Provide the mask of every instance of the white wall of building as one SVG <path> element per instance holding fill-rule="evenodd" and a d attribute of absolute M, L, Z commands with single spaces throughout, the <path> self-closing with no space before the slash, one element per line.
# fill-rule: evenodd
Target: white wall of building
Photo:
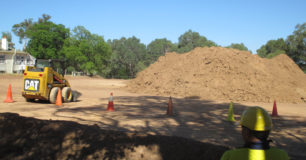
<path fill-rule="evenodd" d="M 4 50 L 8 50 L 8 42 L 6 37 L 3 37 L 1 41 L 1 49 Z"/>
<path fill-rule="evenodd" d="M 28 66 L 34 66 L 35 64 L 35 58 L 29 54 L 25 52 L 16 52 L 16 50 L 14 51 L 0 51 L 0 72 L 11 73 L 20 73 L 25 70 L 25 67 Z M 5 60 L 3 60 L 3 55 L 5 58 Z"/>
<path fill-rule="evenodd" d="M 13 55 L 6 55 L 6 73 L 13 73 Z"/>

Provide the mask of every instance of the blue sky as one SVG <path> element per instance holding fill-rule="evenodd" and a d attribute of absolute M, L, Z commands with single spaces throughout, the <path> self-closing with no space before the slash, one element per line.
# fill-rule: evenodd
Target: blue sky
<path fill-rule="evenodd" d="M 58 24 L 62 24 L 71 29 L 78 25 L 82 25 L 91 32 L 104 36 L 105 40 L 110 39 L 118 39 L 123 36 L 128 37 L 135 36 L 140 39 L 142 43 L 148 44 L 153 40 L 157 38 L 166 38 L 175 43 L 178 42 L 178 37 L 189 29 L 198 32 L 202 35 L 222 46 L 226 46 L 232 43 L 244 43 L 248 48 L 254 52 L 269 40 L 280 38 L 285 38 L 293 32 L 296 24 L 301 24 L 306 22 L 306 0 L 106 0 L 6 0 L 8 1 L 1 0 L 0 32 L 7 31 L 11 31 L 13 25 L 21 22 L 25 19 L 32 18 L 36 21 L 43 13 L 51 15 L 51 21 Z M 16 45 L 16 48 L 22 48 L 18 42 L 18 38 L 13 35 L 13 41 Z"/>

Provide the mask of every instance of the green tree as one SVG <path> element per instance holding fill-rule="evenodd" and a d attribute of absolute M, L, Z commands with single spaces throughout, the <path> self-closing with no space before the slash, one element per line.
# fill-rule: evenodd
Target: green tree
<path fill-rule="evenodd" d="M 65 28 L 65 26 L 61 24 L 56 24 L 52 22 L 48 21 L 46 21 L 42 23 L 36 23 L 29 29 L 25 33 L 29 39 L 30 39 L 26 48 L 26 51 L 30 53 L 35 57 L 41 59 L 59 59 L 64 57 L 61 53 L 62 48 L 64 44 L 65 39 L 69 37 L 69 29 Z"/>
<path fill-rule="evenodd" d="M 38 23 L 39 24 L 47 22 L 51 19 L 51 16 L 44 13 L 40 19 L 39 17 L 37 22 L 33 22 L 33 20 L 32 18 L 26 19 L 22 22 L 18 24 L 14 24 L 12 28 L 13 33 L 17 36 L 19 37 L 19 43 L 22 43 L 24 39 L 26 44 L 29 38 L 30 38 L 28 34 L 30 29 L 31 29 L 33 25 Z"/>
<path fill-rule="evenodd" d="M 178 48 L 178 52 L 181 53 L 191 51 L 193 49 L 197 47 L 205 47 L 205 46 L 209 47 L 213 46 L 217 46 L 217 44 L 212 41 L 208 40 L 207 39 L 205 36 L 201 36 L 198 32 L 193 32 L 192 30 L 188 30 L 188 31 L 184 33 L 184 34 L 179 37 Z"/>
<path fill-rule="evenodd" d="M 267 55 L 266 58 L 272 58 L 278 55 L 282 54 L 286 54 L 287 53 L 283 50 L 276 50 L 276 51 Z"/>
<path fill-rule="evenodd" d="M 141 71 L 145 66 L 144 62 L 146 58 L 146 46 L 142 43 L 140 43 L 140 40 L 133 36 L 133 37 L 127 39 L 124 37 L 118 40 L 117 39 L 108 42 L 111 44 L 113 53 L 111 59 L 111 63 L 109 73 L 109 77 L 126 78 L 133 78 L 135 77 L 137 72 Z"/>
<path fill-rule="evenodd" d="M 103 37 L 95 34 L 93 34 L 91 40 L 90 39 L 90 44 L 92 49 L 92 53 L 89 59 L 94 64 L 97 69 L 98 73 L 102 73 L 100 74 L 105 75 L 107 74 L 106 70 L 107 71 L 108 64 L 110 63 L 109 60 L 111 56 L 112 53 L 110 45 L 109 45 L 105 42 Z"/>
<path fill-rule="evenodd" d="M 18 24 L 13 25 L 12 30 L 15 35 L 19 37 L 19 43 L 22 43 L 24 39 L 26 39 L 29 37 L 26 35 L 26 31 L 28 31 L 33 25 L 33 20 L 31 17 L 30 19 L 26 19 L 22 22 Z"/>
<path fill-rule="evenodd" d="M 240 43 L 232 43 L 232 44 L 226 47 L 227 48 L 232 48 L 244 51 L 249 51 L 247 47 L 242 43 L 238 44 Z"/>
<path fill-rule="evenodd" d="M 304 66 L 304 70 L 305 69 L 306 57 L 306 23 L 305 23 L 301 25 L 296 25 L 295 29 L 292 35 L 288 36 L 286 40 L 286 42 L 288 46 L 286 53 L 297 63 L 298 63 L 300 67 Z"/>
<path fill-rule="evenodd" d="M 261 46 L 261 48 L 257 50 L 257 54 L 261 57 L 267 57 L 271 58 L 272 57 L 280 54 L 285 53 L 286 49 L 287 51 L 287 46 L 284 40 L 285 39 L 279 38 L 281 39 L 273 40 L 269 40 L 266 44 Z"/>
<path fill-rule="evenodd" d="M 51 16 L 46 14 L 43 14 L 41 18 L 39 18 L 37 23 L 43 23 L 48 22 L 51 18 Z"/>
<path fill-rule="evenodd" d="M 88 60 L 88 59 L 81 51 L 78 45 L 79 45 L 79 42 L 73 38 L 70 37 L 65 40 L 64 46 L 62 52 L 67 60 L 67 69 L 69 74 L 72 71 L 83 71 L 84 66 L 81 65 L 85 64 Z"/>
<path fill-rule="evenodd" d="M 170 41 L 165 38 L 161 39 L 156 39 L 150 43 L 147 47 L 147 59 L 149 63 L 151 63 L 157 60 L 160 56 L 165 54 L 167 52 L 171 52 L 176 50 L 176 45 L 174 44 Z"/>
<path fill-rule="evenodd" d="M 90 40 L 92 35 L 84 26 L 77 26 L 73 29 L 72 33 L 72 37 L 73 37 L 77 40 Z"/>
<path fill-rule="evenodd" d="M 267 43 L 257 50 L 257 54 L 261 57 L 271 58 L 277 55 L 282 54 L 286 54 L 295 61 L 304 72 L 306 72 L 306 23 L 301 24 L 303 25 L 297 24 L 299 25 L 296 25 L 295 29 L 292 35 L 290 35 L 286 38 L 286 42 L 285 40 L 281 38 L 276 40 L 271 40 L 267 42 Z"/>
<path fill-rule="evenodd" d="M 268 51 L 267 53 L 266 47 L 267 46 L 263 45 L 258 49 L 256 51 L 258 56 L 262 57 L 263 58 L 267 57 Z"/>
<path fill-rule="evenodd" d="M 63 48 L 63 52 L 68 61 L 69 70 L 82 71 L 89 75 L 93 75 L 98 74 L 104 76 L 107 74 L 109 69 L 108 66 L 110 62 L 111 52 L 111 47 L 105 42 L 103 37 L 95 34 L 91 34 L 86 28 L 82 26 L 78 26 L 73 29 L 70 38 L 66 39 L 65 44 Z"/>

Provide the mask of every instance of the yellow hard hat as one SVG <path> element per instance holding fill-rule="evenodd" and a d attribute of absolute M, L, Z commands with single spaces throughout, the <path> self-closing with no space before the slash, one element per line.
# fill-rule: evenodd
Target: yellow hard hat
<path fill-rule="evenodd" d="M 243 112 L 241 116 L 241 119 L 240 124 L 250 129 L 250 130 L 259 131 L 267 131 L 272 129 L 272 121 L 270 116 L 267 112 L 267 111 L 260 107 L 256 106 L 257 107 L 250 107 Z"/>

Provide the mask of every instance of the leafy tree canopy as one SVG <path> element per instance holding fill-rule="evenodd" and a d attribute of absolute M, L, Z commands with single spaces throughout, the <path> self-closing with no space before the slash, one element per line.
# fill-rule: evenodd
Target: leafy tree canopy
<path fill-rule="evenodd" d="M 26 51 L 30 53 L 35 57 L 41 59 L 58 59 L 63 58 L 63 55 L 61 55 L 61 50 L 63 46 L 65 39 L 69 37 L 69 29 L 65 28 L 65 26 L 60 24 L 56 24 L 50 21 L 46 21 L 42 23 L 35 23 L 32 27 L 31 25 L 31 29 L 28 29 L 25 33 L 30 40 L 26 48 Z"/>
<path fill-rule="evenodd" d="M 205 47 L 205 46 L 209 47 L 213 46 L 217 46 L 217 44 L 212 41 L 208 40 L 207 39 L 205 36 L 201 36 L 198 32 L 195 32 L 191 30 L 186 31 L 184 34 L 179 37 L 178 48 L 177 52 L 178 51 L 180 53 L 188 52 L 197 47 Z"/>
<path fill-rule="evenodd" d="M 257 50 L 257 54 L 261 57 L 266 58 L 271 58 L 277 55 L 282 54 L 286 54 L 295 61 L 304 72 L 306 72 L 306 23 L 301 24 L 303 25 L 297 24 L 299 25 L 296 25 L 295 29 L 292 35 L 289 35 L 285 40 L 281 38 L 276 40 L 271 40 L 267 42 L 267 43 Z"/>
<path fill-rule="evenodd" d="M 150 43 L 147 47 L 148 53 L 154 55 L 162 55 L 166 53 L 166 52 L 170 52 L 174 50 L 175 50 L 175 46 L 171 41 L 166 39 L 167 38 L 162 38 L 164 39 L 156 39 Z"/>
<path fill-rule="evenodd" d="M 68 61 L 69 68 L 70 70 L 83 71 L 89 75 L 93 75 L 97 74 L 105 76 L 107 74 L 108 68 L 107 68 L 110 62 L 111 52 L 111 47 L 105 42 L 103 37 L 95 34 L 91 34 L 85 27 L 81 26 L 76 26 L 71 33 L 71 37 L 66 39 L 65 44 L 62 51 Z"/>
<path fill-rule="evenodd" d="M 164 53 L 169 52 L 176 51 L 177 49 L 176 45 L 171 42 L 172 41 L 165 39 L 167 38 L 162 38 L 164 39 L 156 39 L 150 43 L 147 47 L 147 53 L 148 51 L 147 59 L 149 63 L 151 63 L 157 60 L 160 56 L 166 54 Z"/>
<path fill-rule="evenodd" d="M 141 43 L 139 39 L 133 36 L 134 37 L 128 38 L 122 37 L 121 39 L 117 39 L 110 41 L 109 42 L 112 48 L 113 53 L 111 59 L 111 64 L 109 73 L 109 77 L 126 78 L 133 78 L 135 77 L 137 72 L 143 69 L 144 69 L 145 65 L 146 57 L 146 46 L 142 43 Z"/>
<path fill-rule="evenodd" d="M 296 25 L 295 29 L 292 35 L 288 36 L 286 40 L 287 46 L 287 53 L 293 60 L 299 64 L 306 63 L 306 23 L 305 23 L 301 25 Z"/>
<path fill-rule="evenodd" d="M 261 57 L 267 57 L 269 54 L 271 58 L 271 54 L 272 55 L 279 55 L 275 53 L 279 53 L 284 52 L 287 50 L 287 46 L 284 40 L 284 39 L 281 38 L 276 40 L 271 40 L 266 43 L 266 44 L 261 46 L 261 48 L 257 50 L 257 54 Z"/>
<path fill-rule="evenodd" d="M 249 51 L 247 47 L 242 43 L 238 44 L 240 43 L 232 43 L 232 44 L 226 47 L 227 48 L 232 48 L 244 51 Z"/>
<path fill-rule="evenodd" d="M 41 18 L 40 19 L 39 17 L 37 22 L 33 22 L 33 20 L 32 18 L 26 19 L 22 22 L 18 24 L 13 25 L 12 30 L 15 35 L 19 37 L 19 43 L 22 43 L 24 39 L 25 40 L 29 38 L 28 32 L 29 34 L 28 30 L 30 30 L 33 25 L 38 23 L 39 24 L 47 22 L 51 19 L 51 16 L 46 14 L 43 14 Z"/>

